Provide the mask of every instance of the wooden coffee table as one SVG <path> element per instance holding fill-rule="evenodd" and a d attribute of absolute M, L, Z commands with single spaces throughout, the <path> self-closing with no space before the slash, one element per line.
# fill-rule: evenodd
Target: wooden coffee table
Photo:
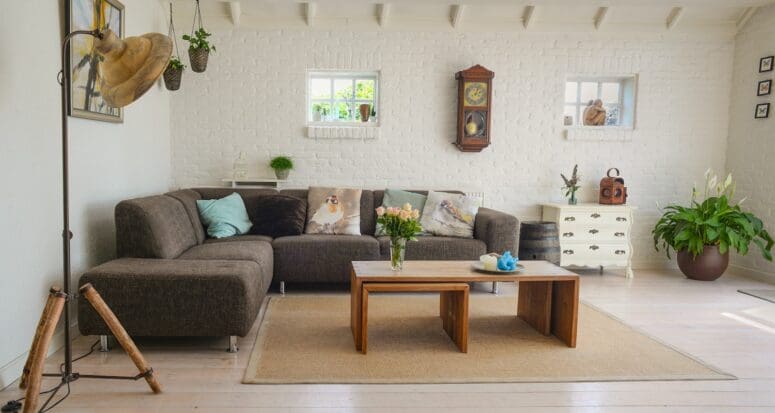
<path fill-rule="evenodd" d="M 389 261 L 353 261 L 351 271 L 351 327 L 356 349 L 366 354 L 367 338 L 368 292 L 364 290 L 378 291 L 440 291 L 439 285 L 475 282 L 514 282 L 519 284 L 517 303 L 517 316 L 545 335 L 554 335 L 570 347 L 576 347 L 580 280 L 578 275 L 546 261 L 519 261 L 524 268 L 520 273 L 504 275 L 482 273 L 472 270 L 473 261 L 405 261 L 402 271 L 392 272 Z M 455 316 L 449 316 L 450 307 L 459 310 L 462 305 L 455 297 L 455 305 L 450 305 L 451 296 L 442 293 L 440 309 L 444 327 L 463 352 L 465 347 L 459 342 L 467 340 L 467 317 L 468 307 L 466 290 L 465 320 L 461 320 L 460 313 Z M 453 337 L 453 331 L 465 331 L 465 337 Z M 382 289 L 377 284 L 386 284 Z"/>

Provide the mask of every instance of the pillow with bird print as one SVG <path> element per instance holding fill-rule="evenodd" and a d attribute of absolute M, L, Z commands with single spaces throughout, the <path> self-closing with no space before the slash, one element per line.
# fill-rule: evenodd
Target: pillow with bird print
<path fill-rule="evenodd" d="M 345 188 L 310 187 L 308 193 L 306 234 L 354 235 L 361 235 L 360 228 L 360 205 L 362 190 Z"/>
<path fill-rule="evenodd" d="M 430 191 L 422 213 L 420 223 L 424 231 L 440 236 L 446 236 L 466 238 L 473 238 L 473 234 L 475 218 L 481 203 L 481 199 L 458 194 Z"/>

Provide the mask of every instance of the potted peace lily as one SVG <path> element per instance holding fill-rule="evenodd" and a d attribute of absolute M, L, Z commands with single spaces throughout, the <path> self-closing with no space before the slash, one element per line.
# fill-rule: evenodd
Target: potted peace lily
<path fill-rule="evenodd" d="M 285 156 L 279 156 L 274 158 L 270 162 L 270 166 L 275 172 L 277 179 L 284 180 L 288 178 L 290 170 L 292 170 L 294 166 L 292 161 L 289 157 Z"/>
<path fill-rule="evenodd" d="M 680 270 L 690 279 L 709 281 L 719 278 L 727 268 L 729 261 L 729 251 L 733 249 L 742 255 L 747 255 L 751 242 L 756 245 L 766 260 L 772 261 L 773 240 L 765 229 L 762 221 L 750 212 L 745 212 L 741 207 L 743 200 L 735 203 L 731 201 L 734 195 L 735 185 L 730 174 L 723 182 L 719 182 L 716 176 L 709 170 L 705 173 L 706 181 L 703 198 L 699 199 L 699 192 L 693 188 L 690 206 L 669 205 L 653 230 L 655 248 L 659 250 L 660 242 L 670 259 L 670 249 L 677 251 L 677 259 Z"/>
<path fill-rule="evenodd" d="M 403 265 L 406 245 L 406 241 L 417 241 L 416 236 L 422 231 L 422 227 L 418 221 L 420 214 L 419 210 L 412 208 L 411 204 L 405 203 L 402 208 L 392 207 L 385 208 L 381 206 L 376 209 L 377 218 L 377 222 L 383 226 L 386 234 L 390 237 L 390 251 L 391 267 L 393 271 L 400 271 Z"/>

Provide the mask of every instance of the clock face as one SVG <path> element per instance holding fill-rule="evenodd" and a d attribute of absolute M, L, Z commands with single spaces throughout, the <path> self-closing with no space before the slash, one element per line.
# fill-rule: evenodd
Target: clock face
<path fill-rule="evenodd" d="M 483 82 L 466 82 L 464 85 L 464 104 L 467 106 L 475 106 L 479 107 L 487 105 L 487 83 Z"/>

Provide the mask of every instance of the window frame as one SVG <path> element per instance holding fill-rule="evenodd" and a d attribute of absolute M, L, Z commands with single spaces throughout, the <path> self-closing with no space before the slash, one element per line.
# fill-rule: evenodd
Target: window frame
<path fill-rule="evenodd" d="M 326 126 L 371 126 L 375 124 L 374 122 L 363 122 L 356 118 L 359 105 L 366 103 L 372 105 L 372 109 L 379 113 L 380 105 L 379 101 L 380 91 L 380 71 L 313 70 L 307 71 L 307 91 L 306 95 L 307 115 L 307 124 L 311 125 Z M 331 110 L 331 115 L 338 105 L 342 103 L 347 104 L 351 119 L 343 120 L 327 120 L 315 121 L 313 107 L 317 103 L 329 103 Z M 330 93 L 329 98 L 312 98 L 312 81 L 317 79 L 325 79 L 330 81 L 329 89 Z M 374 94 L 373 99 L 360 99 L 356 97 L 357 89 L 357 80 L 374 80 Z M 335 80 L 350 80 L 352 83 L 352 96 L 348 99 L 342 99 L 335 96 Z"/>
<path fill-rule="evenodd" d="M 576 102 L 567 101 L 563 93 L 563 108 L 562 113 L 565 114 L 565 108 L 572 105 L 575 109 L 574 123 L 571 125 L 563 125 L 569 128 L 581 127 L 588 128 L 617 128 L 634 129 L 637 91 L 637 75 L 593 76 L 573 75 L 575 76 L 567 76 L 563 85 L 563 91 L 567 89 L 568 83 L 572 82 L 576 83 Z M 618 100 L 616 104 L 603 104 L 608 107 L 616 107 L 619 111 L 619 115 L 617 119 L 617 124 L 613 125 L 593 126 L 587 126 L 583 125 L 583 111 L 587 103 L 581 101 L 581 91 L 582 83 L 597 83 L 596 99 L 600 99 L 602 94 L 602 88 L 604 83 L 616 83 L 619 85 Z M 622 124 L 625 117 L 625 110 L 631 119 L 629 124 Z M 627 88 L 631 88 L 632 99 L 627 99 L 625 92 Z"/>

